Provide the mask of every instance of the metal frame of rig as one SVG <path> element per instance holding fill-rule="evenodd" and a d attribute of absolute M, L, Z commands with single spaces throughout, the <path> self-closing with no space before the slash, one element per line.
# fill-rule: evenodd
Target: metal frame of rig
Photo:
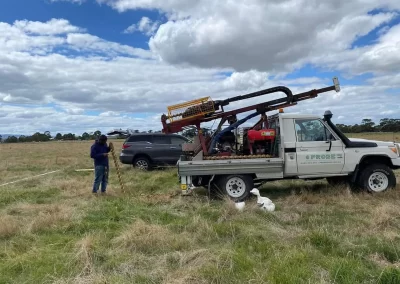
<path fill-rule="evenodd" d="M 296 105 L 301 101 L 316 98 L 319 94 L 331 91 L 340 92 L 340 87 L 338 78 L 334 77 L 332 86 L 319 89 L 315 89 L 294 95 L 290 89 L 284 86 L 278 86 L 243 95 L 237 96 L 223 100 L 213 101 L 210 97 L 206 97 L 174 105 L 168 106 L 168 114 L 162 114 L 161 119 L 164 133 L 175 133 L 183 131 L 186 127 L 193 126 L 197 128 L 199 142 L 198 149 L 193 149 L 194 155 L 202 151 L 203 159 L 248 158 L 250 156 L 228 156 L 215 154 L 214 150 L 219 138 L 225 133 L 237 128 L 250 119 L 260 115 L 260 120 L 249 129 L 259 129 L 268 126 L 268 119 L 266 113 L 275 110 L 280 110 L 284 108 Z M 271 100 L 249 106 L 227 111 L 223 108 L 233 102 L 245 100 L 278 92 L 284 93 L 286 97 Z M 212 137 L 205 137 L 200 124 L 218 119 L 222 119 Z M 254 112 L 238 121 L 236 115 L 254 110 Z M 226 121 L 230 125 L 224 129 L 221 128 Z M 266 156 L 260 155 L 252 155 L 252 157 L 257 158 Z"/>

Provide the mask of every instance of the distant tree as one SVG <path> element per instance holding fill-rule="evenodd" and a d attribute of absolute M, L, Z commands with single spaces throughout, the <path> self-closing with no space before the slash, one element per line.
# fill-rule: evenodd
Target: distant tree
<path fill-rule="evenodd" d="M 55 137 L 56 140 L 62 140 L 63 136 L 61 133 L 57 133 Z"/>
<path fill-rule="evenodd" d="M 76 139 L 74 134 L 70 133 L 66 134 L 64 134 L 63 137 L 64 140 L 75 140 Z"/>
<path fill-rule="evenodd" d="M 374 130 L 375 123 L 370 119 L 363 119 L 361 123 L 361 128 L 362 132 L 373 132 Z"/>
<path fill-rule="evenodd" d="M 38 132 L 36 132 L 36 133 L 32 135 L 32 141 L 38 142 L 42 142 L 49 141 L 51 137 L 51 136 L 46 135 L 46 134 Z"/>
<path fill-rule="evenodd" d="M 139 130 L 134 130 L 134 133 L 137 133 L 135 134 L 139 133 Z"/>
<path fill-rule="evenodd" d="M 0 143 L 1 143 L 3 139 L 2 140 L 2 135 L 0 135 Z"/>
<path fill-rule="evenodd" d="M 50 138 L 51 138 L 51 134 L 50 131 L 45 131 L 44 134 L 45 135 L 49 137 Z"/>
<path fill-rule="evenodd" d="M 3 142 L 8 143 L 16 143 L 18 142 L 18 138 L 15 136 L 10 136 Z"/>
<path fill-rule="evenodd" d="M 23 142 L 27 142 L 27 137 L 23 135 L 22 135 L 18 137 L 18 142 L 25 143 Z"/>
<path fill-rule="evenodd" d="M 96 138 L 100 136 L 102 134 L 101 131 L 97 130 L 94 132 L 94 135 Z"/>
<path fill-rule="evenodd" d="M 81 137 L 83 141 L 84 140 L 90 140 L 90 136 L 89 133 L 85 132 L 84 132 Z"/>
<path fill-rule="evenodd" d="M 153 133 L 153 130 L 148 130 L 148 133 Z"/>
<path fill-rule="evenodd" d="M 378 126 L 380 131 L 387 132 L 399 132 L 400 130 L 400 119 L 395 119 L 383 118 L 385 119 L 381 119 L 379 124 Z"/>
<path fill-rule="evenodd" d="M 183 131 L 182 136 L 186 137 L 187 138 L 192 138 L 196 136 L 197 134 L 197 132 L 195 128 L 193 128 Z"/>

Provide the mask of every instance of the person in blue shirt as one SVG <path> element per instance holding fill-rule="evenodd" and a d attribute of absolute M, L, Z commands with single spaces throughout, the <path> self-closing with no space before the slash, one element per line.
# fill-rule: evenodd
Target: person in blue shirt
<path fill-rule="evenodd" d="M 95 175 L 92 193 L 97 193 L 99 188 L 101 184 L 101 192 L 105 194 L 108 182 L 109 164 L 108 154 L 111 149 L 107 144 L 107 136 L 101 135 L 98 140 L 97 139 L 91 147 L 90 157 L 94 160 Z"/>

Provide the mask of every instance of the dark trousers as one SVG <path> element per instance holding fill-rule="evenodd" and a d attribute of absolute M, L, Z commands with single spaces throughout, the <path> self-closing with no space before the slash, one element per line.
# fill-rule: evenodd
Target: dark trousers
<path fill-rule="evenodd" d="M 95 177 L 93 187 L 93 193 L 96 193 L 101 185 L 101 192 L 105 192 L 107 187 L 108 181 L 108 172 L 109 174 L 108 168 L 109 167 L 105 166 L 99 165 L 101 166 L 95 166 Z"/>

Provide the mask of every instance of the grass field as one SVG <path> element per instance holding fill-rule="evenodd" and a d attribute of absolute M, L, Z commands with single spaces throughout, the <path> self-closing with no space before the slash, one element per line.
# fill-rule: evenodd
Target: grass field
<path fill-rule="evenodd" d="M 248 202 L 244 212 L 238 212 L 228 200 L 208 200 L 204 192 L 199 191 L 193 196 L 181 197 L 177 181 L 177 173 L 173 169 L 144 173 L 123 166 L 123 177 L 127 189 L 125 193 L 120 190 L 114 168 L 111 169 L 109 192 L 107 196 L 92 196 L 91 191 L 93 172 L 76 172 L 75 169 L 92 168 L 92 162 L 88 155 L 91 142 L 50 142 L 27 144 L 0 144 L 0 184 L 50 171 L 61 170 L 56 173 L 0 187 L 0 283 L 400 283 L 400 188 L 381 194 L 352 193 L 345 188 L 331 188 L 323 181 L 315 182 L 289 181 L 266 184 L 260 191 L 275 202 L 277 209 L 271 213 L 259 212 L 254 205 L 254 199 Z M 376 134 L 368 135 L 367 139 L 394 140 Z M 115 149 L 120 149 L 121 141 L 117 141 Z"/>

